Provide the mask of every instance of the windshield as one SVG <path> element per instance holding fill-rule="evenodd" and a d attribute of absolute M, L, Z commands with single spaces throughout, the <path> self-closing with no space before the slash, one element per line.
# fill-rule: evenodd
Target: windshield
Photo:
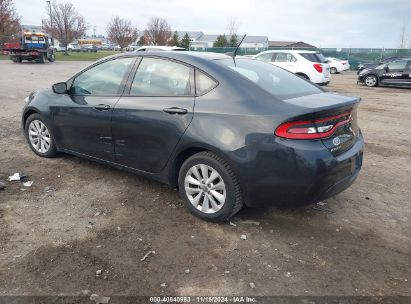
<path fill-rule="evenodd" d="M 321 93 L 322 90 L 305 80 L 285 70 L 268 63 L 252 59 L 238 58 L 235 61 L 231 59 L 226 59 L 216 60 L 215 62 L 236 72 L 247 78 L 276 97 L 282 99 L 292 98 L 305 95 Z"/>

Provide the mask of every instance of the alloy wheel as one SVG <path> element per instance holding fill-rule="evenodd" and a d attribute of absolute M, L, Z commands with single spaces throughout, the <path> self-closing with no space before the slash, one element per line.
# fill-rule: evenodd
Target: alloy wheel
<path fill-rule="evenodd" d="M 370 87 L 372 87 L 376 85 L 377 81 L 376 77 L 374 76 L 367 76 L 365 80 L 365 84 Z"/>
<path fill-rule="evenodd" d="M 42 121 L 38 120 L 34 120 L 30 122 L 28 129 L 28 134 L 30 142 L 32 146 L 37 152 L 42 153 L 46 153 L 49 151 L 51 142 L 51 138 L 50 133 L 46 126 Z"/>
<path fill-rule="evenodd" d="M 210 214 L 218 212 L 223 206 L 226 200 L 227 191 L 226 186 L 220 174 L 213 167 L 203 164 L 197 164 L 190 168 L 185 175 L 184 184 L 186 194 L 190 202 L 195 208 L 204 213 Z"/>

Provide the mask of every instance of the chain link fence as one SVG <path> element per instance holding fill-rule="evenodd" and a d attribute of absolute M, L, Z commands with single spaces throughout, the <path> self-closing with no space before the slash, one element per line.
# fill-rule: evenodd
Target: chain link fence
<path fill-rule="evenodd" d="M 333 57 L 349 61 L 351 69 L 357 69 L 360 63 L 367 63 L 378 62 L 382 59 L 395 56 L 407 56 L 411 57 L 411 49 L 392 49 L 370 48 L 322 48 L 318 49 L 308 48 L 294 48 L 297 50 L 308 50 L 313 51 L 313 50 L 321 52 L 326 57 Z M 226 53 L 233 52 L 236 48 L 228 47 L 226 48 L 222 47 L 202 48 L 204 47 L 190 47 L 191 51 L 209 52 Z M 239 48 L 237 55 L 254 55 L 266 50 L 285 49 L 283 48 Z"/>

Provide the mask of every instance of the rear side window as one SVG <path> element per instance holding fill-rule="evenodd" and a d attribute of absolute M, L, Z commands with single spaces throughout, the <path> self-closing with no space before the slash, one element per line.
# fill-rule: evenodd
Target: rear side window
<path fill-rule="evenodd" d="M 256 59 L 261 61 L 270 62 L 272 61 L 273 53 L 264 53 L 256 57 Z"/>
<path fill-rule="evenodd" d="M 322 63 L 326 63 L 327 61 L 323 55 L 319 53 L 299 53 L 299 55 L 300 55 L 306 59 L 312 62 Z"/>
<path fill-rule="evenodd" d="M 196 95 L 203 95 L 210 91 L 216 87 L 218 83 L 210 77 L 205 74 L 204 73 L 197 70 L 196 71 L 195 75 L 196 85 Z"/>
<path fill-rule="evenodd" d="M 294 56 L 288 53 L 277 53 L 276 55 L 275 62 L 295 62 L 296 60 Z"/>
<path fill-rule="evenodd" d="M 139 96 L 188 96 L 193 95 L 191 89 L 190 76 L 192 73 L 192 68 L 182 64 L 172 61 L 158 58 L 145 57 L 142 60 L 135 75 L 131 88 L 130 95 Z"/>

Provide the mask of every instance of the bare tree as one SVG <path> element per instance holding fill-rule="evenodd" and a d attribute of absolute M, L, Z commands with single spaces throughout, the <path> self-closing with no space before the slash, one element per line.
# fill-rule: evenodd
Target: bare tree
<path fill-rule="evenodd" d="M 21 31 L 20 18 L 17 14 L 14 5 L 13 0 L 0 0 L 0 47 L 5 42 L 10 39 L 10 36 L 17 34 Z"/>
<path fill-rule="evenodd" d="M 153 17 L 149 22 L 147 25 L 146 35 L 146 41 L 148 44 L 155 45 L 167 45 L 168 40 L 170 39 L 172 34 L 171 32 L 171 28 L 167 21 L 164 19 L 157 17 Z"/>
<path fill-rule="evenodd" d="M 236 18 L 234 17 L 230 17 L 227 24 L 227 33 L 230 35 L 237 35 L 238 29 L 239 28 L 239 24 Z"/>
<path fill-rule="evenodd" d="M 406 41 L 410 39 L 410 33 L 408 29 L 408 22 L 404 21 L 402 25 L 401 24 L 400 35 L 399 44 L 399 48 L 405 48 L 411 43 L 410 41 Z"/>
<path fill-rule="evenodd" d="M 132 25 L 132 22 L 128 20 L 120 18 L 119 16 L 114 16 L 107 26 L 107 31 L 109 40 L 119 45 L 122 51 L 126 47 L 137 39 L 138 35 L 138 29 Z"/>
<path fill-rule="evenodd" d="M 45 31 L 52 35 L 56 38 L 64 45 L 65 49 L 65 53 L 67 54 L 67 45 L 73 41 L 74 39 L 79 38 L 85 34 L 87 27 L 85 20 L 78 12 L 72 3 L 61 3 L 53 2 L 51 6 L 51 11 L 47 6 L 48 19 L 43 20 Z"/>

